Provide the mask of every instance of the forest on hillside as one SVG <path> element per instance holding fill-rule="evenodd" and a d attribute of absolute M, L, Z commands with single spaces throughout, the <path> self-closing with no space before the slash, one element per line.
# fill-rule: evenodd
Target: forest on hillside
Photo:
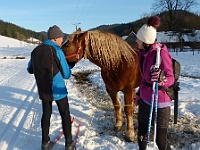
<path fill-rule="evenodd" d="M 46 37 L 45 35 L 40 32 L 37 32 L 23 28 L 12 23 L 6 22 L 5 22 L 2 20 L 0 20 L 0 35 L 1 35 L 17 39 L 24 41 L 26 41 L 28 38 L 33 37 L 41 41 L 43 41 Z"/>
<path fill-rule="evenodd" d="M 167 11 L 163 12 L 159 14 L 154 14 L 157 15 L 161 18 L 161 25 L 158 29 L 158 31 L 166 31 L 185 32 L 191 33 L 194 32 L 196 30 L 200 30 L 200 16 L 196 14 L 187 11 L 183 11 L 181 10 L 176 12 L 176 16 L 171 20 L 169 19 L 169 15 Z M 132 31 L 136 33 L 141 26 L 147 22 L 147 19 L 150 17 L 144 17 L 140 19 L 132 22 L 122 24 L 104 25 L 97 27 L 91 30 L 99 29 L 97 30 L 106 30 L 114 33 L 120 36 L 128 35 Z"/>

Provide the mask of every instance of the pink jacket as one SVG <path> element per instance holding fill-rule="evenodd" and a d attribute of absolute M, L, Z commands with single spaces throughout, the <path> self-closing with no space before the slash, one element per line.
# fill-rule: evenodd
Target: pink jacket
<path fill-rule="evenodd" d="M 155 43 L 149 50 L 140 50 L 139 53 L 140 70 L 142 77 L 142 81 L 141 81 L 138 93 L 139 94 L 141 99 L 148 104 L 151 104 L 152 94 L 152 86 L 150 85 L 154 84 L 150 81 L 150 74 L 149 76 L 151 66 L 154 65 L 155 65 L 156 57 L 156 45 L 160 46 L 161 48 L 160 54 L 161 60 L 160 68 L 162 72 L 163 71 L 166 78 L 166 82 L 163 86 L 164 88 L 168 88 L 169 86 L 173 85 L 174 81 L 174 78 L 172 64 L 172 58 L 166 46 L 159 43 Z M 158 108 L 161 108 L 166 107 L 171 105 L 171 100 L 165 91 L 159 90 L 158 93 Z"/>

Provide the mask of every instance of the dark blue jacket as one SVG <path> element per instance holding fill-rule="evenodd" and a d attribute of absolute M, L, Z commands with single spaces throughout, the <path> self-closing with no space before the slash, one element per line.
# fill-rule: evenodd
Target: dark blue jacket
<path fill-rule="evenodd" d="M 48 101 L 59 100 L 67 96 L 68 93 L 67 90 L 64 79 L 68 79 L 70 77 L 71 73 L 71 66 L 69 66 L 67 62 L 63 52 L 58 45 L 54 42 L 50 40 L 45 40 L 42 44 L 38 46 L 32 51 L 31 55 L 31 59 L 28 64 L 28 68 L 27 69 L 30 74 L 34 74 L 38 88 L 38 90 L 39 96 L 41 100 Z"/>

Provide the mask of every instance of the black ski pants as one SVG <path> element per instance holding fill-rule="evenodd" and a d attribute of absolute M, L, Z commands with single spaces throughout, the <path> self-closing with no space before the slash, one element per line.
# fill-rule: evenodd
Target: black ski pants
<path fill-rule="evenodd" d="M 71 125 L 71 120 L 69 108 L 68 98 L 66 97 L 60 100 L 57 100 L 55 101 L 57 105 L 62 121 L 62 126 L 65 137 L 66 143 L 72 143 Z M 52 112 L 52 102 L 54 101 L 42 101 L 42 106 L 43 112 L 41 120 L 42 136 L 42 142 L 48 142 L 50 139 L 49 135 L 50 121 L 51 116 Z"/>
<path fill-rule="evenodd" d="M 158 108 L 157 115 L 157 130 L 156 139 L 156 143 L 159 149 L 160 150 L 170 150 L 170 147 L 167 142 L 167 132 L 169 123 L 170 115 L 170 107 L 165 107 L 167 108 Z M 147 133 L 149 121 L 150 109 L 151 106 L 147 104 L 142 100 L 141 99 L 139 103 L 138 118 L 138 138 L 139 150 L 146 150 L 147 142 Z M 153 126 L 154 124 L 154 112 L 153 110 L 152 121 L 151 125 Z M 151 133 L 153 131 L 152 127 L 151 129 Z"/>

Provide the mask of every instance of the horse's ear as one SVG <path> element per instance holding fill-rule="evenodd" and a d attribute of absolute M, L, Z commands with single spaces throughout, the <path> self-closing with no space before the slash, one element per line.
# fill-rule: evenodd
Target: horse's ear
<path fill-rule="evenodd" d="M 77 36 L 79 40 L 81 40 L 85 38 L 84 36 L 86 35 L 86 32 L 82 32 L 77 35 Z"/>
<path fill-rule="evenodd" d="M 84 44 L 82 43 L 86 40 L 85 39 L 86 32 L 82 32 L 77 35 L 78 41 L 79 41 L 82 46 Z"/>
<path fill-rule="evenodd" d="M 81 32 L 81 28 L 79 28 L 75 31 L 77 31 Z"/>

